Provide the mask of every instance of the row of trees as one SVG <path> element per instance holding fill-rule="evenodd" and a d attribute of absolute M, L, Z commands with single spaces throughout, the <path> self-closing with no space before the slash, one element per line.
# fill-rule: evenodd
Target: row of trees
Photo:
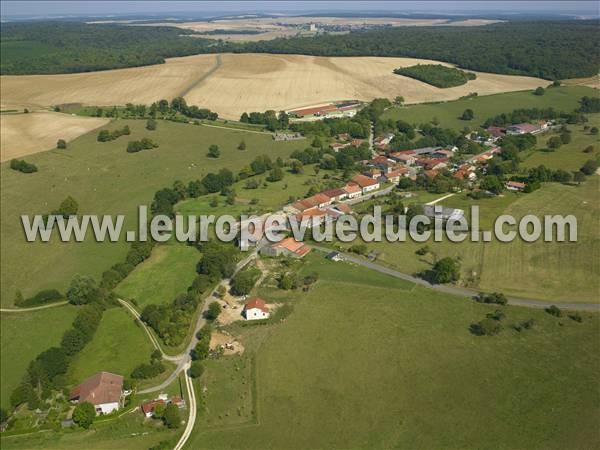
<path fill-rule="evenodd" d="M 472 72 L 468 72 L 455 68 L 444 66 L 440 64 L 436 65 L 432 64 L 418 64 L 414 66 L 398 68 L 393 71 L 396 74 L 416 79 L 439 88 L 446 88 L 458 86 L 465 84 L 470 80 L 476 79 L 476 75 Z"/>
<path fill-rule="evenodd" d="M 289 125 L 289 116 L 283 111 L 277 112 L 273 110 L 268 110 L 263 113 L 257 112 L 243 113 L 240 118 L 240 122 L 244 123 L 265 125 L 268 130 L 273 131 L 287 129 Z"/>
<path fill-rule="evenodd" d="M 129 153 L 134 153 L 155 148 L 159 145 L 148 138 L 142 138 L 141 140 L 129 141 L 127 147 L 126 151 Z"/>
<path fill-rule="evenodd" d="M 106 142 L 114 140 L 121 136 L 126 135 L 131 135 L 130 127 L 126 124 L 123 128 L 110 131 L 105 129 L 100 131 L 97 137 L 97 142 Z"/>

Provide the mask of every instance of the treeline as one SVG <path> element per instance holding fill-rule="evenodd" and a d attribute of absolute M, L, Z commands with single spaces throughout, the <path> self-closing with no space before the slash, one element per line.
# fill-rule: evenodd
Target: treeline
<path fill-rule="evenodd" d="M 127 147 L 126 151 L 129 153 L 136 153 L 145 150 L 153 149 L 158 147 L 158 144 L 148 138 L 142 138 L 141 140 L 129 141 Z"/>
<path fill-rule="evenodd" d="M 233 52 L 304 54 L 326 56 L 397 56 L 430 59 L 453 63 L 465 69 L 487 72 L 536 76 L 550 80 L 593 76 L 597 74 L 600 66 L 600 28 L 598 20 L 508 22 L 476 27 L 445 26 L 435 27 L 395 27 L 387 29 L 361 32 L 353 32 L 342 35 L 322 35 L 314 37 L 300 37 L 284 38 L 233 45 Z"/>
<path fill-rule="evenodd" d="M 165 58 L 220 51 L 221 43 L 197 37 L 190 38 L 194 31 L 171 27 L 145 26 L 136 27 L 114 24 L 89 24 L 78 22 L 51 22 L 3 23 L 0 33 L 2 48 L 0 59 L 0 74 L 51 74 L 95 71 L 165 63 Z"/>
<path fill-rule="evenodd" d="M 127 103 L 124 108 L 118 108 L 115 106 L 107 108 L 97 107 L 90 114 L 95 117 L 112 117 L 142 119 L 152 119 L 161 118 L 163 119 L 177 121 L 178 119 L 182 121 L 186 118 L 205 120 L 216 120 L 219 114 L 206 108 L 201 108 L 195 105 L 189 106 L 183 97 L 177 97 L 169 101 L 164 99 L 154 102 L 149 106 L 142 104 L 137 104 Z"/>
<path fill-rule="evenodd" d="M 551 107 L 548 108 L 530 108 L 516 109 L 509 113 L 502 113 L 491 118 L 486 119 L 482 126 L 485 128 L 492 126 L 503 127 L 520 123 L 533 122 L 543 120 L 551 120 L 564 119 L 567 124 L 576 124 L 586 122 L 587 119 L 580 109 L 569 113 L 558 111 Z"/>
<path fill-rule="evenodd" d="M 243 113 L 240 118 L 240 122 L 244 123 L 265 125 L 268 130 L 273 131 L 287 129 L 289 125 L 289 117 L 284 111 L 280 111 L 278 115 L 275 110 L 268 110 L 263 113 L 257 112 Z"/>
<path fill-rule="evenodd" d="M 473 73 L 464 71 L 454 68 L 444 66 L 440 64 L 436 65 L 430 64 L 419 64 L 414 66 L 398 68 L 393 71 L 396 74 L 412 78 L 440 88 L 446 88 L 458 86 L 465 84 L 470 80 L 474 80 L 477 76 Z"/>
<path fill-rule="evenodd" d="M 488 72 L 537 76 L 550 80 L 594 76 L 600 65 L 600 28 L 598 20 L 509 22 L 476 27 L 449 26 L 431 27 L 396 27 L 337 35 L 320 35 L 313 37 L 294 37 L 254 42 L 236 43 L 189 37 L 195 32 L 172 27 L 109 25 L 61 22 L 3 23 L 0 35 L 3 44 L 0 65 L 0 74 L 41 74 L 83 72 L 163 63 L 165 58 L 203 53 L 237 52 L 304 54 L 326 56 L 399 56 L 439 60 L 456 64 L 466 69 Z"/>

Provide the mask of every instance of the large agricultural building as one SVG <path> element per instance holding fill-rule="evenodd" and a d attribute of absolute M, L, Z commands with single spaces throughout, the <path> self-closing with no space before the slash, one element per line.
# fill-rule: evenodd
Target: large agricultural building
<path fill-rule="evenodd" d="M 288 114 L 292 120 L 318 120 L 326 118 L 332 118 L 353 117 L 361 107 L 360 101 L 350 100 L 348 101 L 344 101 L 331 103 L 287 111 Z"/>

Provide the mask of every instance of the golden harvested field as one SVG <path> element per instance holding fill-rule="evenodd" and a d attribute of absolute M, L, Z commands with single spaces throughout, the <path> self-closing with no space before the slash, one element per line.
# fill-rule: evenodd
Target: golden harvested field
<path fill-rule="evenodd" d="M 528 77 L 478 73 L 477 79 L 459 87 L 440 89 L 413 79 L 393 74 L 394 68 L 414 65 L 420 63 L 437 63 L 433 61 L 407 58 L 365 57 L 318 57 L 299 55 L 241 54 L 224 54 L 220 58 L 215 55 L 198 55 L 168 60 L 166 64 L 136 68 L 91 73 L 59 75 L 11 76 L 2 77 L 3 102 L 8 104 L 46 106 L 65 103 L 80 103 L 92 105 L 108 105 L 130 103 L 148 103 L 163 98 L 170 99 L 184 93 L 188 103 L 212 109 L 226 119 L 238 119 L 242 112 L 290 109 L 338 100 L 355 99 L 368 101 L 376 97 L 392 98 L 401 94 L 408 103 L 415 103 L 451 100 L 475 91 L 480 95 L 531 89 L 549 84 L 546 80 Z"/>
<path fill-rule="evenodd" d="M 50 75 L 0 76 L 2 92 L 2 109 L 7 109 L 8 105 L 34 108 L 69 103 L 80 103 L 103 106 L 124 104 L 128 102 L 149 104 L 162 98 L 172 99 L 191 87 L 215 66 L 217 55 L 198 55 L 193 57 L 172 58 L 163 64 L 133 68 L 73 74 Z"/>
<path fill-rule="evenodd" d="M 55 148 L 58 139 L 69 141 L 96 128 L 100 127 L 109 122 L 108 118 L 100 118 L 78 117 L 65 114 L 50 112 L 33 112 L 28 114 L 1 114 L 0 119 L 0 162 Z"/>

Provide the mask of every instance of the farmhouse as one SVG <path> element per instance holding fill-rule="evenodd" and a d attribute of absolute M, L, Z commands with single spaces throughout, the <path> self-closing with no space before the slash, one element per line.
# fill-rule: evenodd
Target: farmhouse
<path fill-rule="evenodd" d="M 318 208 L 322 208 L 331 204 L 332 202 L 331 198 L 321 193 L 312 196 L 305 199 L 300 200 L 287 207 L 286 209 L 293 213 L 301 213 L 308 210 Z"/>
<path fill-rule="evenodd" d="M 246 320 L 255 320 L 266 319 L 270 317 L 270 313 L 269 309 L 264 301 L 260 298 L 256 297 L 247 302 L 244 308 L 243 313 Z"/>
<path fill-rule="evenodd" d="M 506 187 L 508 190 L 515 191 L 523 191 L 527 185 L 526 184 L 526 183 L 514 181 L 510 181 L 506 182 Z"/>
<path fill-rule="evenodd" d="M 408 176 L 410 171 L 407 167 L 398 167 L 389 172 L 385 174 L 384 175 L 387 181 L 398 184 L 401 176 Z"/>
<path fill-rule="evenodd" d="M 120 408 L 123 395 L 123 377 L 118 375 L 107 372 L 100 372 L 87 379 L 82 383 L 78 385 L 71 391 L 69 399 L 75 402 L 88 402 L 94 405 L 97 414 L 108 414 Z"/>
<path fill-rule="evenodd" d="M 352 144 L 348 143 L 332 143 L 328 145 L 334 152 L 338 152 L 343 149 L 348 147 Z"/>
<path fill-rule="evenodd" d="M 284 239 L 281 241 L 261 249 L 259 253 L 269 256 L 287 256 L 299 258 L 303 257 L 311 251 L 311 248 L 302 242 L 295 241 L 293 237 L 289 237 Z"/>
<path fill-rule="evenodd" d="M 439 170 L 447 167 L 448 159 L 444 158 L 445 159 L 436 159 L 422 158 L 417 160 L 417 165 L 422 166 L 426 170 Z"/>
<path fill-rule="evenodd" d="M 363 194 L 380 188 L 380 183 L 373 179 L 366 176 L 360 174 L 355 176 L 350 181 L 357 185 L 362 189 Z"/>
<path fill-rule="evenodd" d="M 493 142 L 501 138 L 506 135 L 506 129 L 504 128 L 492 126 L 487 128 L 487 131 L 490 135 L 490 140 Z"/>

